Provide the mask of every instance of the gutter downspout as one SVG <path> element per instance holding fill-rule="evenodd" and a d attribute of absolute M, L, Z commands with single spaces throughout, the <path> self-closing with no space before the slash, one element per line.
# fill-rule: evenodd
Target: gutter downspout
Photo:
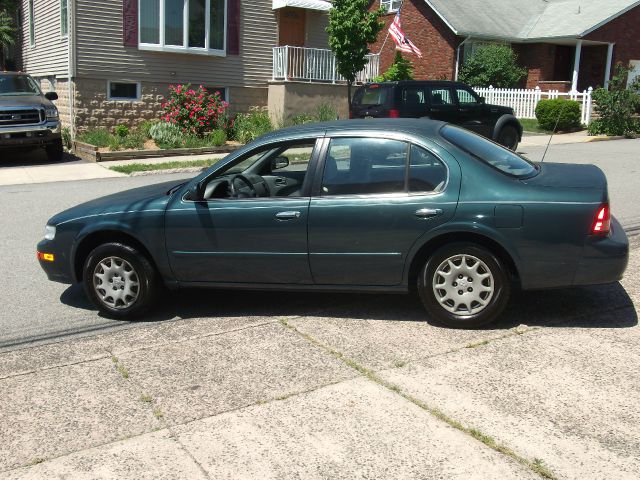
<path fill-rule="evenodd" d="M 454 80 L 457 81 L 458 79 L 459 72 L 460 56 L 461 47 L 471 39 L 471 36 L 468 36 L 458 45 L 457 50 L 456 56 L 455 75 Z"/>
<path fill-rule="evenodd" d="M 74 91 L 72 82 L 75 72 L 75 57 L 74 53 L 75 45 L 73 41 L 75 36 L 74 22 L 75 4 L 74 0 L 68 0 L 69 4 L 67 5 L 68 25 L 68 75 L 67 79 L 68 87 L 68 101 L 69 121 L 70 131 L 72 142 L 75 138 L 74 103 Z"/>

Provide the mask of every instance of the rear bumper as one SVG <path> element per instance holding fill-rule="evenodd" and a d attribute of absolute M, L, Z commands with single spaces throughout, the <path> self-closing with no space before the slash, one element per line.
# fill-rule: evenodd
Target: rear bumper
<path fill-rule="evenodd" d="M 589 236 L 585 244 L 583 256 L 579 262 L 573 280 L 573 285 L 587 285 L 611 283 L 621 279 L 627 267 L 629 256 L 629 243 L 626 234 L 618 221 L 612 217 L 610 236 L 605 237 Z"/>

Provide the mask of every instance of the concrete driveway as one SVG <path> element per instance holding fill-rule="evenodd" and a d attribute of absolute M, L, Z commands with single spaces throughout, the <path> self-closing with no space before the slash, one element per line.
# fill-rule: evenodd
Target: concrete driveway
<path fill-rule="evenodd" d="M 169 297 L 154 318 L 135 328 L 0 354 L 0 478 L 349 478 L 492 479 L 501 478 L 634 479 L 640 477 L 640 329 L 637 316 L 640 294 L 635 277 L 640 268 L 640 250 L 635 245 L 626 279 L 615 285 L 516 295 L 501 323 L 489 329 L 470 331 L 445 329 L 428 323 L 416 298 L 404 296 L 307 295 L 272 293 L 187 292 Z"/>

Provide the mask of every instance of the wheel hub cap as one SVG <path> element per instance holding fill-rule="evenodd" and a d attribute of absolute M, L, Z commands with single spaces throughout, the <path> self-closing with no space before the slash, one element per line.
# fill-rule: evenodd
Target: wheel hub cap
<path fill-rule="evenodd" d="M 432 287 L 436 299 L 445 310 L 458 315 L 467 315 L 479 313 L 487 307 L 494 293 L 494 280 L 491 271 L 483 261 L 474 256 L 461 254 L 449 257 L 439 265 L 433 277 Z"/>
<path fill-rule="evenodd" d="M 107 257 L 99 262 L 94 269 L 93 281 L 94 289 L 99 300 L 106 305 L 112 308 L 119 309 L 124 309 L 129 307 L 134 304 L 139 295 L 139 279 L 136 272 L 131 264 L 125 260 L 119 257 Z"/>

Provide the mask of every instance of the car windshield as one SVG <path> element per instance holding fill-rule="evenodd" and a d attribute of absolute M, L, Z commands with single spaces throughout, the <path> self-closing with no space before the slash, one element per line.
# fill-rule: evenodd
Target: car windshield
<path fill-rule="evenodd" d="M 26 75 L 12 75 L 0 74 L 0 96 L 27 95 L 40 95 L 41 93 L 39 88 L 34 80 L 30 77 Z"/>
<path fill-rule="evenodd" d="M 483 137 L 462 128 L 449 125 L 442 127 L 441 133 L 443 137 L 451 143 L 477 158 L 506 174 L 520 178 L 530 177 L 536 174 L 538 170 L 536 166 L 523 157 L 508 149 Z"/>
<path fill-rule="evenodd" d="M 354 105 L 370 106 L 379 105 L 384 105 L 391 90 L 390 86 L 386 86 L 377 84 L 371 84 L 373 85 L 364 86 L 358 89 L 355 93 L 353 101 Z"/>

